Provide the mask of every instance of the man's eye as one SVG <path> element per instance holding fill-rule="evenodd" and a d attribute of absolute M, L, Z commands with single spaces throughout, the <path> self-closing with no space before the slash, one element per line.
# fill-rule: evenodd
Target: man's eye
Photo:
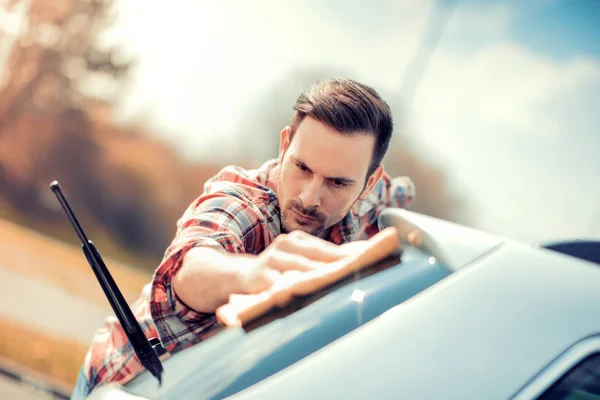
<path fill-rule="evenodd" d="M 297 164 L 297 167 L 302 171 L 308 171 L 308 168 L 306 166 L 299 164 Z"/>
<path fill-rule="evenodd" d="M 336 179 L 331 181 L 333 185 L 333 186 L 338 187 L 342 187 L 346 186 L 346 183 L 343 181 Z"/>

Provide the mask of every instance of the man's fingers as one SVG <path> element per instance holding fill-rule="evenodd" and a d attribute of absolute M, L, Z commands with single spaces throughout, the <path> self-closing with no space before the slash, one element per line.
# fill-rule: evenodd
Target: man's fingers
<path fill-rule="evenodd" d="M 280 251 L 299 255 L 313 261 L 326 262 L 330 262 L 338 260 L 344 256 L 339 250 L 338 246 L 332 245 L 333 247 L 328 246 L 318 242 L 313 242 L 305 240 L 286 240 L 279 244 L 277 248 Z"/>
<path fill-rule="evenodd" d="M 407 234 L 407 239 L 410 245 L 417 247 L 421 246 L 423 242 L 423 236 L 420 232 L 415 230 Z"/>
<path fill-rule="evenodd" d="M 312 260 L 302 255 L 280 250 L 274 250 L 269 253 L 265 260 L 267 268 L 271 268 L 282 272 L 291 270 L 306 271 L 313 271 L 324 266 L 323 262 Z"/>
<path fill-rule="evenodd" d="M 339 245 L 334 244 L 319 237 L 305 232 L 300 230 L 296 230 L 286 235 L 282 235 L 280 236 L 293 241 L 304 243 L 307 243 L 311 245 L 320 246 L 324 248 L 333 249 L 337 248 Z"/>
<path fill-rule="evenodd" d="M 340 246 L 333 244 L 322 239 L 301 231 L 296 231 L 286 235 L 282 235 L 278 237 L 272 245 L 276 249 L 282 251 L 301 255 L 309 259 L 322 262 L 329 262 L 338 260 L 346 255 L 345 253 L 340 250 Z"/>
<path fill-rule="evenodd" d="M 339 251 L 340 253 L 346 256 L 355 256 L 365 251 L 370 245 L 369 240 L 361 240 L 357 241 L 349 242 L 341 245 Z"/>

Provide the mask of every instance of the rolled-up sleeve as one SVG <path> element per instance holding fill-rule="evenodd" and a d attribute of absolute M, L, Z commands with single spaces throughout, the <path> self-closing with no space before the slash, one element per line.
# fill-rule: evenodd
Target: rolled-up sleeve
<path fill-rule="evenodd" d="M 165 253 L 163 260 L 154 273 L 150 301 L 150 311 L 164 347 L 169 351 L 177 350 L 179 344 L 196 340 L 198 336 L 217 323 L 214 314 L 197 312 L 186 305 L 178 298 L 172 286 L 173 278 L 181 267 L 185 256 L 189 250 L 195 247 L 209 247 L 232 253 L 245 253 L 244 240 L 256 226 L 257 214 L 242 201 L 234 196 L 223 195 L 197 199 L 186 211 L 179 221 L 176 236 Z"/>
<path fill-rule="evenodd" d="M 400 177 L 396 177 L 390 180 L 386 183 L 386 187 L 388 194 L 389 202 L 385 205 L 389 207 L 408 208 L 414 200 L 416 193 L 414 182 L 408 176 L 402 176 Z"/>
<path fill-rule="evenodd" d="M 413 203 L 415 196 L 415 186 L 410 177 L 403 176 L 392 178 L 385 172 L 381 179 L 377 182 L 372 191 L 366 198 L 356 205 L 355 213 L 362 227 L 360 230 L 361 234 L 356 238 L 367 238 L 371 237 L 378 232 L 377 224 L 377 220 L 382 210 L 389 207 L 402 208 L 408 208 Z"/>

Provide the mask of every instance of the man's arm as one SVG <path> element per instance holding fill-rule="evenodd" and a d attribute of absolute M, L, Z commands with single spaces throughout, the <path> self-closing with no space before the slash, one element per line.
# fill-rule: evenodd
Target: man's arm
<path fill-rule="evenodd" d="M 370 238 L 378 232 L 377 222 L 381 211 L 388 207 L 407 208 L 413 203 L 416 192 L 413 181 L 409 177 L 405 176 L 392 178 L 388 173 L 384 173 L 371 192 L 366 198 L 356 205 L 355 213 L 361 222 L 362 228 L 362 235 L 356 239 L 363 239 Z"/>
<path fill-rule="evenodd" d="M 217 322 L 213 311 L 227 302 L 230 294 L 257 293 L 269 287 L 284 270 L 309 270 L 323 265 L 323 261 L 330 261 L 346 255 L 338 247 L 321 239 L 297 232 L 279 236 L 269 245 L 263 242 L 265 236 L 261 230 L 259 222 L 264 217 L 257 210 L 236 198 L 227 195 L 201 197 L 191 205 L 178 223 L 178 231 L 161 264 L 155 272 L 152 283 L 150 302 L 150 311 L 161 340 L 169 352 L 197 339 Z M 251 255 L 256 249 L 268 245 L 260 255 Z"/>
<path fill-rule="evenodd" d="M 227 302 L 231 294 L 245 294 L 258 293 L 269 288 L 284 271 L 291 270 L 307 271 L 322 267 L 323 263 L 337 260 L 347 255 L 337 246 L 298 230 L 288 235 L 280 235 L 261 255 L 233 254 L 207 247 L 192 248 L 186 255 L 180 269 L 176 274 L 173 281 L 173 288 L 178 298 L 189 307 L 201 313 L 214 313 L 217 308 Z"/>
<path fill-rule="evenodd" d="M 408 176 L 403 176 L 392 178 L 388 176 L 384 176 L 383 183 L 384 181 L 384 189 L 382 198 L 384 199 L 383 204 L 384 208 L 388 207 L 407 208 L 413 203 L 416 193 L 415 186 L 412 180 Z"/>
<path fill-rule="evenodd" d="M 221 305 L 226 303 L 230 294 L 235 293 L 247 293 L 247 289 L 242 281 L 240 271 L 252 263 L 252 256 L 246 255 L 236 255 L 208 247 L 197 247 L 192 249 L 186 254 L 180 270 L 175 275 L 173 281 L 173 288 L 178 298 L 188 306 L 199 312 L 212 313 Z"/>

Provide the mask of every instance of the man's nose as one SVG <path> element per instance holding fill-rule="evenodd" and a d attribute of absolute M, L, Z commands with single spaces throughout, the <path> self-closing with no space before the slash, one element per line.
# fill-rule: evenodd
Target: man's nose
<path fill-rule="evenodd" d="M 320 194 L 321 187 L 321 183 L 316 177 L 306 183 L 300 196 L 299 197 L 301 201 L 303 206 L 308 209 L 320 206 L 321 204 L 321 192 Z"/>

